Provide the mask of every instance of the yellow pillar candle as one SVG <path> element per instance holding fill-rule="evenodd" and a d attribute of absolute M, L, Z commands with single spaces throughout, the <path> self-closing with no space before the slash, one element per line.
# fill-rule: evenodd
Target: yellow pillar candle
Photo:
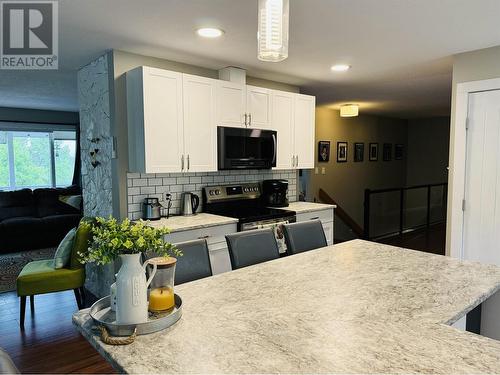
<path fill-rule="evenodd" d="M 163 287 L 157 288 L 151 290 L 149 298 L 149 310 L 153 312 L 159 312 L 167 310 L 173 308 L 175 303 L 174 298 L 174 293 L 172 288 L 168 287 Z"/>

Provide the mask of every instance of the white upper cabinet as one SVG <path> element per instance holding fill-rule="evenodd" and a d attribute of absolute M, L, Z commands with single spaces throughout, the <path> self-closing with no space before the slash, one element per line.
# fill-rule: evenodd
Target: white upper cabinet
<path fill-rule="evenodd" d="M 247 86 L 246 93 L 246 99 L 247 125 L 253 128 L 268 129 L 272 129 L 272 91 L 268 89 L 259 87 Z"/>
<path fill-rule="evenodd" d="M 217 170 L 217 150 L 216 103 L 217 80 L 191 75 L 183 74 L 184 139 L 185 171 L 190 172 L 204 172 Z"/>
<path fill-rule="evenodd" d="M 306 95 L 296 94 L 295 99 L 294 133 L 295 168 L 304 169 L 309 169 L 314 168 L 315 150 L 315 97 Z"/>
<path fill-rule="evenodd" d="M 126 73 L 129 152 L 129 171 L 145 173 L 208 172 L 217 171 L 217 126 L 238 127 L 260 129 L 271 129 L 277 131 L 277 159 L 275 169 L 314 168 L 315 148 L 315 97 L 268 89 L 148 67 L 139 67 Z"/>
<path fill-rule="evenodd" d="M 272 123 L 272 128 L 277 130 L 278 145 L 277 156 L 277 163 L 275 169 L 307 169 L 314 168 L 315 146 L 315 97 L 311 96 L 278 91 L 273 91 L 272 98 L 272 106 L 273 110 Z"/>
<path fill-rule="evenodd" d="M 146 67 L 140 67 L 127 73 L 127 104 L 128 118 L 130 171 L 138 171 L 148 173 L 159 173 L 180 172 L 183 146 L 182 74 L 165 70 Z"/>
<path fill-rule="evenodd" d="M 218 80 L 217 83 L 216 106 L 216 111 L 217 125 L 221 126 L 238 127 L 245 127 L 247 122 L 246 103 L 246 86 L 244 85 L 227 81 Z"/>
<path fill-rule="evenodd" d="M 277 131 L 277 159 L 275 169 L 288 169 L 292 168 L 294 155 L 293 142 L 294 110 L 295 94 L 287 92 L 277 91 L 273 90 L 272 95 L 272 104 L 273 108 L 272 123 L 273 128 Z"/>

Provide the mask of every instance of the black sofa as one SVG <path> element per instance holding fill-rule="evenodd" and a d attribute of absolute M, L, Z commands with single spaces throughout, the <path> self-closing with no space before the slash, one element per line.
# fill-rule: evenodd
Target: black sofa
<path fill-rule="evenodd" d="M 0 254 L 52 247 L 56 247 L 70 229 L 76 227 L 82 216 L 82 208 L 75 208 L 61 201 L 59 197 L 64 196 L 82 195 L 78 187 L 73 186 L 66 188 L 23 189 L 16 191 L 0 192 Z"/>

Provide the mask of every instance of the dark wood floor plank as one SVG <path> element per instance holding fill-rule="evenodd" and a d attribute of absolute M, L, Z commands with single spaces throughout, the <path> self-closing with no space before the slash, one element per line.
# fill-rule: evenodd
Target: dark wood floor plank
<path fill-rule="evenodd" d="M 77 308 L 73 290 L 64 292 L 48 294 L 35 297 L 35 310 L 33 316 L 28 305 L 26 309 L 25 331 L 21 331 L 19 324 L 19 299 L 15 292 L 4 293 L 0 294 L 0 346 L 7 351 L 20 371 L 24 373 L 115 373 L 113 369 L 73 327 L 71 317 Z"/>

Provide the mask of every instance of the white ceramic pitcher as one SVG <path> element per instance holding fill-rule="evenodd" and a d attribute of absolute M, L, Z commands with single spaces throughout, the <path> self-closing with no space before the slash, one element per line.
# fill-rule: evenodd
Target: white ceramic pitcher
<path fill-rule="evenodd" d="M 146 261 L 142 266 L 140 262 L 141 253 L 133 254 L 119 255 L 122 262 L 121 267 L 116 277 L 116 322 L 119 324 L 135 324 L 147 322 L 148 317 L 148 312 L 147 289 L 153 278 L 157 269 L 156 264 Z M 145 270 L 148 264 L 153 264 L 153 269 L 148 280 L 146 280 Z"/>

